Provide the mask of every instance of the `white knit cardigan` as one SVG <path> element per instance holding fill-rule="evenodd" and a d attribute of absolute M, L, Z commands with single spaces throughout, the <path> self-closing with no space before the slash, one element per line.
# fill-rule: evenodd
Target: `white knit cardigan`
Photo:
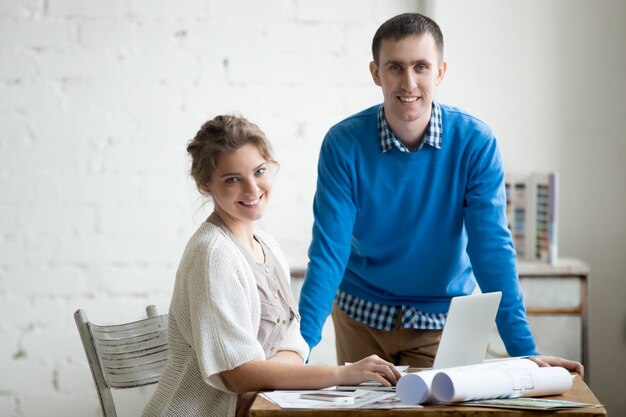
<path fill-rule="evenodd" d="M 156 391 L 144 411 L 143 416 L 235 416 L 237 395 L 229 391 L 219 373 L 233 369 L 249 361 L 266 359 L 263 348 L 257 340 L 261 310 L 258 291 L 252 270 L 237 245 L 221 228 L 210 223 L 203 223 L 189 241 L 185 249 L 176 277 L 176 281 L 169 312 L 169 342 L 171 351 L 168 365 L 160 380 Z M 286 350 L 294 351 L 306 359 L 310 350 L 300 333 L 299 320 L 294 320 L 280 344 L 277 351 Z M 286 260 L 276 241 L 266 233 L 256 231 L 255 236 L 263 241 L 280 262 L 286 277 L 290 277 Z"/>

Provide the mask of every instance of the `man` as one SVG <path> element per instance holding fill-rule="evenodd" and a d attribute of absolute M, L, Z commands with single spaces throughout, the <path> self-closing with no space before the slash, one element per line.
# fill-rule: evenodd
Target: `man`
<path fill-rule="evenodd" d="M 494 133 L 486 124 L 458 109 L 434 101 L 435 90 L 445 76 L 447 65 L 443 58 L 443 36 L 436 22 L 420 14 L 406 13 L 388 20 L 376 32 L 372 44 L 373 60 L 369 67 L 375 84 L 382 88 L 384 102 L 350 117 L 331 128 L 324 139 L 319 158 L 317 191 L 315 195 L 313 237 L 309 252 L 309 262 L 300 300 L 301 333 L 312 348 L 320 341 L 322 325 L 331 310 L 335 327 L 338 364 L 352 362 L 374 353 L 393 363 L 424 367 L 432 365 L 451 298 L 472 293 L 477 283 L 483 292 L 502 291 L 503 295 L 496 322 L 510 356 L 537 355 L 535 343 L 527 322 L 516 270 L 516 257 L 505 214 L 504 174 Z M 582 371 L 580 364 L 556 358 L 544 358 L 546 363 L 559 364 Z"/>

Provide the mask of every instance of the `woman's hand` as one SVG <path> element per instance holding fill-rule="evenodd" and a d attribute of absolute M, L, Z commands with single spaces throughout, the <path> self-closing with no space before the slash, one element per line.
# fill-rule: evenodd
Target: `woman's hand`
<path fill-rule="evenodd" d="M 363 382 L 370 381 L 375 381 L 379 382 L 385 386 L 395 386 L 398 380 L 401 376 L 393 364 L 382 359 L 376 355 L 372 355 L 355 363 L 338 367 L 338 375 L 339 385 L 357 385 Z"/>
<path fill-rule="evenodd" d="M 562 367 L 572 372 L 577 372 L 582 379 L 584 376 L 584 368 L 582 364 L 576 361 L 566 359 L 554 356 L 539 355 L 528 358 L 536 363 L 541 367 L 545 367 L 556 366 Z"/>

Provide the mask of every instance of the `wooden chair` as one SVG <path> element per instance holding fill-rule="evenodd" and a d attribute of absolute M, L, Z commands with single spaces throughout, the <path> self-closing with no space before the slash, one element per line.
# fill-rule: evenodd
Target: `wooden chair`
<path fill-rule="evenodd" d="M 110 388 L 121 389 L 138 387 L 158 382 L 162 372 L 166 366 L 169 355 L 168 336 L 168 314 L 158 315 L 155 305 L 150 305 L 146 309 L 149 318 L 129 323 L 114 325 L 96 325 L 89 322 L 84 311 L 80 309 L 73 313 L 99 396 L 102 409 L 105 417 L 117 417 L 116 409 Z"/>

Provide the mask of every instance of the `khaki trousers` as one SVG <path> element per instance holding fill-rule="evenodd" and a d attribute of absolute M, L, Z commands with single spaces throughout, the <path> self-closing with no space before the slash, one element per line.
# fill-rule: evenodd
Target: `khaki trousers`
<path fill-rule="evenodd" d="M 338 365 L 342 365 L 348 362 L 356 362 L 370 355 L 375 354 L 396 365 L 408 365 L 412 367 L 427 368 L 432 366 L 441 336 L 442 330 L 421 330 L 401 328 L 402 311 L 398 312 L 394 329 L 390 331 L 381 330 L 370 327 L 351 318 L 334 303 L 332 313 L 336 339 L 337 361 Z"/>

